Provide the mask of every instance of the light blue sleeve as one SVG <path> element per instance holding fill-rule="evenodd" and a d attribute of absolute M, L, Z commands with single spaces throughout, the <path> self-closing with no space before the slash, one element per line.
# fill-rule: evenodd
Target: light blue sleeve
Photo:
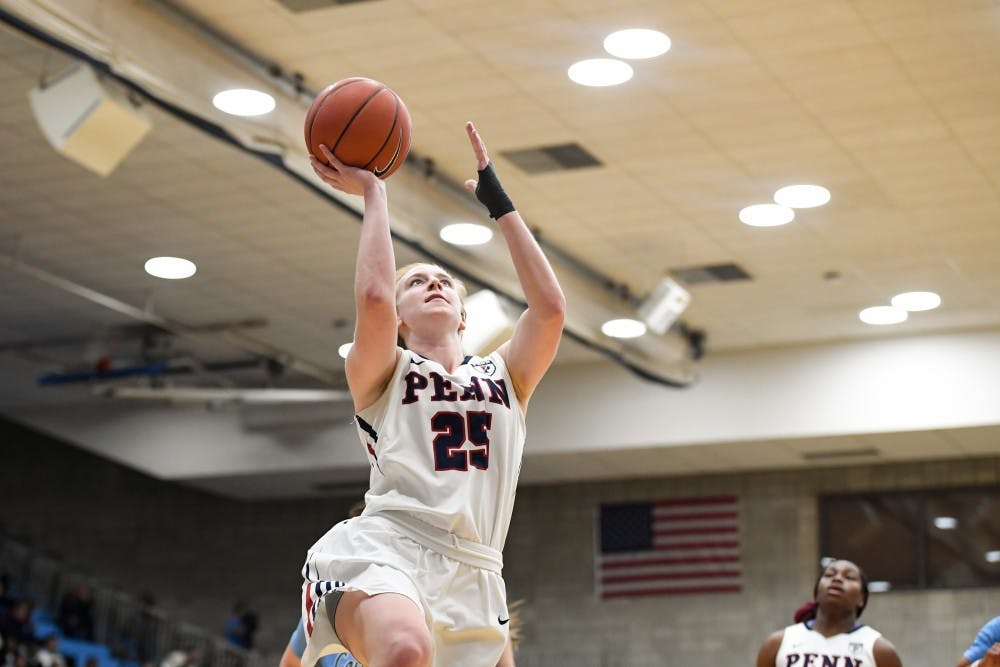
<path fill-rule="evenodd" d="M 989 621 L 980 631 L 969 649 L 965 652 L 964 657 L 971 662 L 982 659 L 989 648 L 994 644 L 1000 641 L 1000 615 Z"/>
<path fill-rule="evenodd" d="M 289 645 L 297 657 L 301 658 L 305 650 L 307 641 L 302 620 L 300 619 L 289 641 Z"/>

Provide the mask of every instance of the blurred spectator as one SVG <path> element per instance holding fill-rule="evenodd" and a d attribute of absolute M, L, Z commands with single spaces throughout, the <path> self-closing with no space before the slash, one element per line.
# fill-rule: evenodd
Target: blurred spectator
<path fill-rule="evenodd" d="M 138 634 L 137 641 L 138 656 L 139 661 L 144 663 L 153 659 L 156 653 L 156 630 L 157 626 L 156 609 L 156 602 L 152 593 L 147 590 L 140 593 L 139 598 Z"/>
<path fill-rule="evenodd" d="M 245 633 L 245 648 L 250 649 L 254 648 L 254 639 L 258 624 L 258 617 L 256 612 L 252 609 L 248 608 L 243 616 L 243 621 Z"/>
<path fill-rule="evenodd" d="M 56 621 L 59 628 L 66 637 L 90 641 L 94 641 L 93 600 L 92 593 L 88 584 L 81 583 L 66 593 L 60 604 Z"/>
<path fill-rule="evenodd" d="M 177 649 L 167 654 L 161 663 L 159 667 L 197 667 L 201 661 L 201 653 L 199 649 L 195 647 L 188 647 L 184 649 Z"/>
<path fill-rule="evenodd" d="M 31 616 L 33 604 L 25 598 L 14 602 L 0 620 L 0 635 L 7 639 L 14 639 L 21 645 L 31 645 L 34 641 L 35 628 Z"/>
<path fill-rule="evenodd" d="M 27 665 L 28 647 L 17 640 L 16 638 L 3 636 L 2 641 L 2 646 L 0 646 L 0 667 L 22 667 Z"/>
<path fill-rule="evenodd" d="M 0 616 L 2 616 L 9 608 L 13 602 L 13 594 L 10 574 L 5 572 L 0 575 Z"/>
<path fill-rule="evenodd" d="M 258 619 L 256 612 L 249 608 L 245 602 L 239 600 L 234 606 L 232 613 L 224 627 L 223 633 L 225 638 L 230 644 L 246 649 L 252 648 L 254 636 L 257 629 Z"/>
<path fill-rule="evenodd" d="M 66 660 L 59 651 L 58 646 L 58 636 L 55 634 L 49 634 L 43 641 L 35 655 L 33 663 L 39 667 L 66 667 Z"/>

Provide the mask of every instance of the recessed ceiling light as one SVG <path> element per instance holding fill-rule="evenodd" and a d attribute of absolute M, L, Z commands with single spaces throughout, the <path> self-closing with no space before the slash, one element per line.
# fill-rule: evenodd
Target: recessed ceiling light
<path fill-rule="evenodd" d="M 739 213 L 739 218 L 743 223 L 751 226 L 760 227 L 780 226 L 791 222 L 794 218 L 794 211 L 789 207 L 777 204 L 758 204 L 745 207 Z"/>
<path fill-rule="evenodd" d="M 864 323 L 874 325 L 886 325 L 899 323 L 905 321 L 909 315 L 906 310 L 892 306 L 876 306 L 863 309 L 859 314 L 859 317 Z"/>
<path fill-rule="evenodd" d="M 895 296 L 891 299 L 892 306 L 906 310 L 911 312 L 931 310 L 937 308 L 941 303 L 941 299 L 939 295 L 933 292 L 925 291 L 915 291 L 902 293 Z"/>
<path fill-rule="evenodd" d="M 871 593 L 881 593 L 888 592 L 891 588 L 891 583 L 888 581 L 877 580 L 869 582 L 868 587 L 868 591 Z"/>
<path fill-rule="evenodd" d="M 602 325 L 601 330 L 604 335 L 615 338 L 633 338 L 641 336 L 646 333 L 646 325 L 642 322 L 638 320 L 626 318 L 614 319 L 607 321 Z"/>
<path fill-rule="evenodd" d="M 255 116 L 268 113 L 275 108 L 275 101 L 274 97 L 264 92 L 251 89 L 231 89 L 216 94 L 213 99 L 213 105 L 220 110 L 231 115 L 242 116 Z"/>
<path fill-rule="evenodd" d="M 1000 563 L 1000 550 L 990 550 L 985 553 L 984 557 L 987 562 L 992 563 Z"/>
<path fill-rule="evenodd" d="M 441 229 L 439 233 L 441 239 L 450 244 L 463 246 L 478 245 L 484 244 L 491 240 L 493 236 L 493 232 L 488 226 L 471 223 L 454 223 L 446 226 Z"/>
<path fill-rule="evenodd" d="M 187 278 L 195 274 L 196 270 L 196 265 L 187 259 L 175 257 L 162 256 L 152 258 L 146 261 L 144 267 L 146 272 L 153 276 L 165 279 L 182 279 Z"/>
<path fill-rule="evenodd" d="M 645 59 L 655 57 L 665 53 L 671 48 L 671 41 L 669 37 L 661 32 L 649 29 L 624 29 L 610 34 L 604 39 L 603 46 L 608 53 L 618 58 L 635 59 Z"/>
<path fill-rule="evenodd" d="M 349 342 L 343 344 L 338 347 L 338 354 L 341 358 L 346 359 L 350 350 L 353 346 L 353 342 Z"/>
<path fill-rule="evenodd" d="M 632 78 L 633 74 L 632 67 L 625 62 L 614 59 L 598 58 L 580 61 L 570 66 L 568 70 L 568 78 L 581 85 L 595 87 L 611 86 L 623 83 Z"/>
<path fill-rule="evenodd" d="M 803 184 L 782 187 L 774 193 L 774 201 L 778 204 L 792 208 L 811 208 L 820 206 L 829 202 L 831 197 L 830 192 L 827 188 L 817 185 Z"/>
<path fill-rule="evenodd" d="M 934 518 L 933 522 L 935 527 L 941 530 L 952 530 L 956 528 L 958 523 L 956 518 L 948 516 L 939 516 Z"/>

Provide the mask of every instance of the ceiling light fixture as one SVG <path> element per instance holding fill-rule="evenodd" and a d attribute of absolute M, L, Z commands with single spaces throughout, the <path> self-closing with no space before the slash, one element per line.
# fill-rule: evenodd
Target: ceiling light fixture
<path fill-rule="evenodd" d="M 442 240 L 453 245 L 464 246 L 482 245 L 490 241 L 493 236 L 493 232 L 488 226 L 472 223 L 456 223 L 445 226 L 440 230 L 439 235 Z"/>
<path fill-rule="evenodd" d="M 989 550 L 984 555 L 985 560 L 990 563 L 1000 563 L 1000 550 Z"/>
<path fill-rule="evenodd" d="M 145 262 L 144 268 L 147 273 L 155 277 L 172 280 L 183 279 L 190 277 L 196 273 L 196 265 L 189 260 L 177 257 L 162 256 L 160 257 L 153 257 Z"/>
<path fill-rule="evenodd" d="M 784 225 L 792 221 L 795 216 L 794 211 L 789 207 L 777 204 L 757 204 L 743 208 L 739 213 L 739 218 L 741 222 L 750 226 L 761 227 L 767 227 Z"/>
<path fill-rule="evenodd" d="M 615 57 L 629 59 L 648 59 L 664 54 L 671 48 L 671 39 L 665 34 L 656 30 L 646 29 L 623 29 L 610 34 L 605 38 L 603 45 L 606 51 Z"/>
<path fill-rule="evenodd" d="M 250 89 L 231 89 L 220 92 L 213 97 L 213 105 L 218 109 L 231 115 L 240 116 L 257 116 L 271 112 L 275 107 L 275 97 L 261 91 Z"/>
<path fill-rule="evenodd" d="M 629 318 L 607 320 L 601 327 L 602 333 L 609 337 L 622 339 L 635 338 L 645 334 L 647 328 L 645 324 L 641 321 Z"/>
<path fill-rule="evenodd" d="M 958 524 L 958 522 L 956 518 L 948 516 L 939 516 L 934 518 L 933 522 L 935 527 L 941 530 L 952 530 L 956 528 Z"/>
<path fill-rule="evenodd" d="M 891 299 L 892 306 L 912 312 L 931 310 L 937 308 L 941 303 L 941 299 L 939 295 L 933 292 L 927 291 L 914 291 L 898 294 Z"/>
<path fill-rule="evenodd" d="M 871 593 L 884 593 L 889 591 L 892 587 L 890 581 L 879 580 L 869 582 L 868 587 L 868 591 Z"/>
<path fill-rule="evenodd" d="M 861 321 L 867 324 L 874 325 L 886 325 L 900 323 L 906 320 L 908 316 L 907 311 L 893 306 L 876 306 L 863 309 L 859 314 Z"/>
<path fill-rule="evenodd" d="M 568 68 L 568 75 L 571 80 L 581 85 L 592 87 L 602 87 L 618 85 L 631 79 L 633 75 L 632 67 L 621 60 L 602 58 L 583 60 L 575 63 Z"/>
<path fill-rule="evenodd" d="M 350 350 L 353 346 L 353 342 L 348 342 L 343 344 L 338 347 L 338 354 L 341 358 L 346 359 Z"/>
<path fill-rule="evenodd" d="M 784 186 L 774 193 L 774 201 L 778 204 L 795 209 L 800 208 L 811 208 L 821 206 L 829 202 L 831 197 L 830 191 L 826 188 L 818 185 L 806 184 Z"/>

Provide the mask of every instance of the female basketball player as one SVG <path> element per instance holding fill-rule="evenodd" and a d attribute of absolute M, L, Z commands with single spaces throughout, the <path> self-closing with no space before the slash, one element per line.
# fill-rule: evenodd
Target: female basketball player
<path fill-rule="evenodd" d="M 986 664 L 989 655 L 988 662 L 1000 665 L 1000 616 L 997 616 L 986 623 L 979 632 L 971 645 L 958 662 L 955 667 L 968 667 L 981 660 Z"/>
<path fill-rule="evenodd" d="M 839 560 L 831 563 L 822 570 L 813 592 L 815 605 L 810 609 L 802 608 L 796 612 L 797 623 L 770 635 L 760 648 L 757 659 L 757 667 L 819 667 L 824 664 L 839 667 L 901 667 L 901 662 L 894 647 L 875 630 L 857 622 L 868 601 L 868 581 L 860 568 L 850 561 Z"/>
<path fill-rule="evenodd" d="M 465 325 L 462 284 L 437 265 L 415 264 L 395 272 L 384 183 L 371 173 L 342 164 L 324 147 L 328 166 L 313 158 L 314 170 L 326 183 L 344 192 L 363 196 L 365 207 L 355 273 L 357 319 L 354 342 L 345 364 L 357 416 L 356 423 L 372 469 L 363 516 L 337 524 L 310 549 L 304 566 L 303 619 L 309 637 L 302 664 L 311 667 L 325 645 L 338 641 L 368 667 L 418 667 L 435 666 L 492 667 L 502 655 L 509 627 L 501 554 L 511 516 L 524 439 L 524 414 L 527 403 L 557 351 L 565 313 L 565 299 L 549 263 L 495 175 L 486 147 L 472 123 L 465 126 L 477 161 L 479 180 L 465 182 L 487 208 L 503 235 L 528 306 L 517 323 L 511 339 L 485 358 L 464 356 L 460 337 Z"/>

